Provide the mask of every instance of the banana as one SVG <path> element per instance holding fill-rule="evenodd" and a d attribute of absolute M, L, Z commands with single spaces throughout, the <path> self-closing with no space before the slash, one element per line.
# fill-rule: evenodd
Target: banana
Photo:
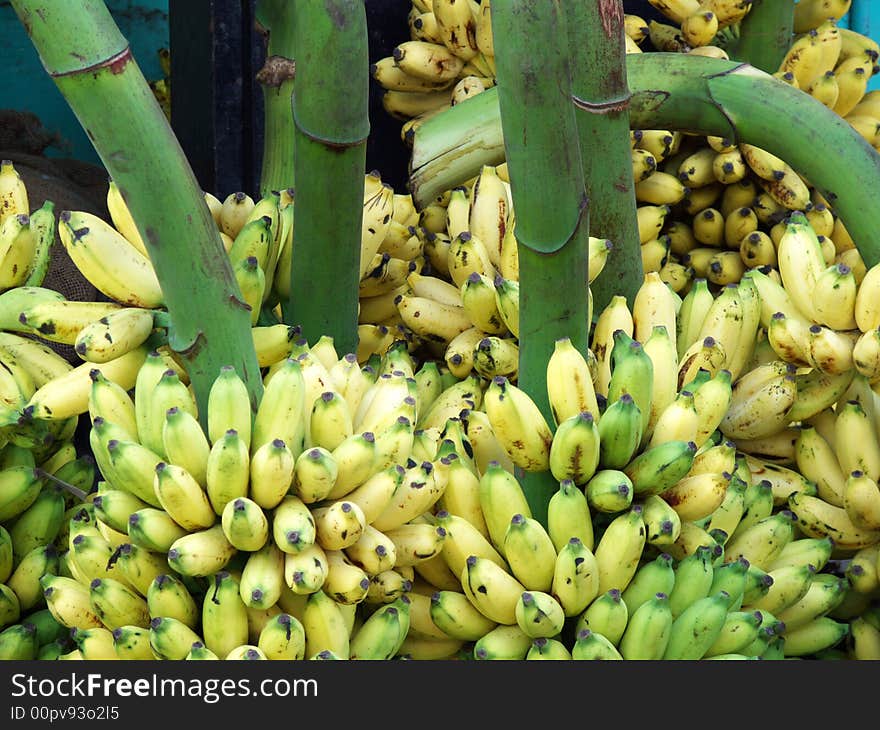
<path fill-rule="evenodd" d="M 136 626 L 148 629 L 150 621 L 150 613 L 147 602 L 144 598 L 124 584 L 111 578 L 96 578 L 89 585 L 90 602 L 93 609 L 105 626 L 112 631 L 123 626 Z"/>
<path fill-rule="evenodd" d="M 397 654 L 410 630 L 411 602 L 409 596 L 403 595 L 390 603 L 383 605 L 367 616 L 350 638 L 350 651 L 349 658 L 353 660 L 389 660 Z"/>
<path fill-rule="evenodd" d="M 539 591 L 524 591 L 516 603 L 515 613 L 518 626 L 526 635 L 533 639 L 542 638 L 551 638 L 558 635 L 562 629 L 565 621 L 565 616 L 562 607 L 556 599 L 548 593 Z"/>
<path fill-rule="evenodd" d="M 650 412 L 647 425 L 642 438 L 643 447 L 653 436 L 660 413 L 675 400 L 678 389 L 677 385 L 678 369 L 678 356 L 674 336 L 669 333 L 664 325 L 656 325 L 648 338 L 643 344 L 644 351 L 652 361 L 652 391 Z"/>
<path fill-rule="evenodd" d="M 143 345 L 104 363 L 95 363 L 85 362 L 72 368 L 67 372 L 43 384 L 32 395 L 25 410 L 26 414 L 38 419 L 55 420 L 63 420 L 88 412 L 88 400 L 92 381 L 90 371 L 97 368 L 108 378 L 127 390 L 134 386 L 138 371 L 145 359 L 149 350 Z"/>
<path fill-rule="evenodd" d="M 695 601 L 686 608 L 674 619 L 669 631 L 669 639 L 662 659 L 694 660 L 702 658 L 719 637 L 724 626 L 728 613 L 728 596 L 723 590 Z"/>
<path fill-rule="evenodd" d="M 201 608 L 182 580 L 172 573 L 159 575 L 150 585 L 146 597 L 147 617 L 145 626 L 149 626 L 149 616 L 170 616 L 179 620 L 194 629 L 198 627 L 201 617 Z"/>
<path fill-rule="evenodd" d="M 0 332 L 0 356 L 5 361 L 9 358 L 21 364 L 31 377 L 34 388 L 39 388 L 54 378 L 59 377 L 72 369 L 72 365 L 48 345 L 40 340 L 10 332 Z"/>
<path fill-rule="evenodd" d="M 835 453 L 843 474 L 847 475 L 857 469 L 875 480 L 880 478 L 880 446 L 874 421 L 859 400 L 847 400 L 839 404 L 835 410 L 834 433 Z"/>
<path fill-rule="evenodd" d="M 58 225 L 59 238 L 78 269 L 99 291 L 120 304 L 151 309 L 161 306 L 164 302 L 161 286 L 149 258 L 132 246 L 124 236 L 98 216 L 84 211 L 63 211 L 59 214 Z"/>
<path fill-rule="evenodd" d="M 557 426 L 571 417 L 586 412 L 598 418 L 600 413 L 596 393 L 586 357 L 573 345 L 568 337 L 557 340 L 554 344 L 554 350 L 548 359 L 546 380 L 548 397 L 553 417 Z"/>
<path fill-rule="evenodd" d="M 853 357 L 853 350 L 858 337 L 858 330 L 841 331 L 822 325 L 814 324 L 809 329 L 807 334 L 810 364 L 823 372 L 830 374 L 840 374 L 854 368 Z"/>
<path fill-rule="evenodd" d="M 702 369 L 711 377 L 722 371 L 726 356 L 722 347 L 711 335 L 694 342 L 680 357 L 678 369 L 678 389 L 692 387 L 691 383 Z"/>
<path fill-rule="evenodd" d="M 160 504 L 178 524 L 190 531 L 209 528 L 214 524 L 217 517 L 206 494 L 194 477 L 182 467 L 169 463 L 160 461 L 156 466 L 154 488 Z"/>
<path fill-rule="evenodd" d="M 122 626 L 112 631 L 113 642 L 117 658 L 123 660 L 156 660 L 149 643 L 149 629 L 133 626 Z"/>
<path fill-rule="evenodd" d="M 305 650 L 305 632 L 301 622 L 296 617 L 286 613 L 280 613 L 271 617 L 260 631 L 257 642 L 257 648 L 265 655 L 268 660 L 300 660 L 304 658 Z"/>
<path fill-rule="evenodd" d="M 465 60 L 454 53 L 444 44 L 418 40 L 409 40 L 399 44 L 392 49 L 392 55 L 398 67 L 409 75 L 429 81 L 438 82 L 448 82 L 457 78 L 464 66 Z"/>
<path fill-rule="evenodd" d="M 509 223 L 510 202 L 506 185 L 498 175 L 494 165 L 483 165 L 469 193 L 470 212 L 468 230 L 470 234 L 484 244 L 489 262 L 497 271 L 500 267 L 502 246 Z M 451 238 L 455 241 L 457 237 L 450 232 Z"/>
<path fill-rule="evenodd" d="M 501 553 L 496 550 L 490 541 L 485 537 L 478 530 L 465 520 L 455 515 L 441 511 L 436 514 L 438 525 L 443 527 L 446 532 L 441 551 L 441 555 L 454 575 L 460 577 L 466 565 L 467 558 L 472 555 L 492 561 L 500 568 L 507 570 L 507 564 Z"/>
<path fill-rule="evenodd" d="M 365 175 L 359 265 L 359 281 L 363 279 L 373 259 L 386 236 L 391 225 L 394 203 L 394 190 L 381 180 L 381 176 L 376 172 L 370 172 Z M 415 93 L 423 103 L 422 95 L 417 92 L 401 92 L 388 91 L 383 97 L 383 104 L 392 104 L 401 100 L 400 95 L 406 96 L 410 93 Z M 433 92 L 424 92 L 429 98 L 431 104 L 438 105 Z M 444 92 L 439 95 L 448 98 L 448 94 Z"/>
<path fill-rule="evenodd" d="M 30 215 L 30 205 L 27 188 L 22 177 L 12 161 L 4 158 L 0 163 L 0 226 L 9 218 L 18 215 Z"/>
<path fill-rule="evenodd" d="M 480 377 L 490 380 L 497 376 L 503 376 L 512 382 L 517 380 L 519 364 L 519 345 L 514 339 L 494 336 L 487 336 L 479 341 L 473 351 L 473 369 Z"/>
<path fill-rule="evenodd" d="M 880 490 L 875 479 L 858 470 L 849 472 L 843 485 L 842 506 L 855 527 L 865 530 L 880 530 Z"/>
<path fill-rule="evenodd" d="M 550 446 L 553 438 L 552 432 L 543 415 L 534 402 L 527 394 L 503 376 L 495 376 L 483 394 L 483 405 L 495 434 L 516 465 L 528 471 L 539 471 L 549 467 Z"/>
<path fill-rule="evenodd" d="M 634 193 L 638 203 L 654 205 L 674 205 L 678 203 L 685 197 L 686 191 L 685 183 L 675 175 L 656 169 L 648 175 L 634 184 Z"/>
<path fill-rule="evenodd" d="M 211 575 L 225 568 L 236 554 L 236 550 L 227 539 L 223 531 L 221 523 L 217 523 L 206 529 L 189 533 L 179 538 L 172 544 L 167 553 L 167 564 L 180 575 L 198 577 Z"/>
<path fill-rule="evenodd" d="M 221 516 L 221 524 L 225 537 L 232 546 L 238 550 L 251 551 L 259 550 L 267 542 L 269 531 L 268 520 L 261 507 L 247 497 L 239 497 L 226 503 Z"/>
<path fill-rule="evenodd" d="M 496 626 L 475 642 L 473 648 L 473 658 L 480 661 L 501 660 L 523 660 L 527 654 L 531 646 L 532 639 L 517 624 L 503 625 Z"/>
<path fill-rule="evenodd" d="M 284 554 L 273 541 L 268 541 L 259 549 L 249 553 L 243 566 L 239 584 L 239 589 L 241 598 L 247 608 L 266 609 L 276 604 L 281 593 L 284 582 Z"/>
<path fill-rule="evenodd" d="M 124 236 L 127 241 L 143 255 L 149 257 L 149 253 L 129 209 L 122 190 L 114 180 L 110 179 L 108 183 L 106 202 L 109 214 L 114 227 Z"/>
<path fill-rule="evenodd" d="M 0 522 L 6 522 L 25 512 L 38 498 L 45 482 L 43 475 L 36 468 L 25 465 L 18 465 L 3 469 L 0 474 Z"/>
<path fill-rule="evenodd" d="M 91 606 L 89 588 L 72 578 L 50 574 L 45 574 L 40 578 L 39 583 L 42 588 L 47 607 L 57 621 L 67 628 L 85 629 L 104 626 L 100 618 Z"/>
<path fill-rule="evenodd" d="M 615 400 L 610 402 L 599 418 L 598 424 L 594 426 L 597 438 L 598 454 L 596 466 L 604 469 L 621 469 L 631 461 L 637 452 L 642 436 L 642 412 L 630 393 L 623 393 Z"/>
<path fill-rule="evenodd" d="M 555 479 L 560 482 L 568 480 L 579 486 L 586 484 L 597 470 L 602 455 L 600 429 L 590 412 L 585 411 L 568 418 L 559 423 L 551 444 L 549 459 L 549 468 Z"/>
<path fill-rule="evenodd" d="M 852 645 L 851 654 L 855 659 L 876 659 L 880 654 L 880 632 L 877 628 L 862 617 L 857 617 L 850 621 L 850 640 Z"/>
<path fill-rule="evenodd" d="M 745 558 L 740 557 L 732 561 L 720 563 L 713 571 L 712 585 L 709 590 L 709 595 L 714 594 L 721 590 L 725 591 L 728 595 L 729 611 L 737 611 L 741 609 L 743 604 L 743 596 L 746 587 L 750 565 Z"/>
<path fill-rule="evenodd" d="M 578 630 L 571 652 L 572 660 L 623 660 L 623 656 L 613 642 L 603 634 L 595 632 L 588 628 Z"/>
<path fill-rule="evenodd" d="M 518 513 L 511 518 L 501 545 L 501 550 L 514 576 L 528 591 L 549 592 L 554 578 L 554 570 L 557 557 L 557 553 L 549 534 L 540 522 Z"/>
<path fill-rule="evenodd" d="M 34 230 L 31 225 L 30 217 L 26 214 L 17 214 L 6 218 L 0 226 L 0 288 L 7 289 L 22 285 L 26 282 L 36 255 L 37 238 Z"/>
<path fill-rule="evenodd" d="M 618 469 L 608 468 L 598 469 L 584 487 L 584 492 L 589 508 L 597 512 L 609 514 L 615 514 L 627 509 L 632 505 L 634 493 L 632 482 L 626 474 Z"/>
<path fill-rule="evenodd" d="M 767 437 L 783 429 L 790 421 L 788 413 L 796 398 L 797 393 L 795 377 L 791 374 L 773 375 L 762 382 L 762 376 L 755 372 L 755 378 L 742 377 L 733 385 L 730 408 L 722 419 L 719 427 L 726 437 L 735 440 L 739 438 L 751 439 Z"/>
<path fill-rule="evenodd" d="M 695 404 L 694 393 L 688 390 L 681 390 L 669 405 L 658 415 L 654 430 L 646 445 L 650 448 L 668 440 L 694 441 L 698 446 L 702 445 L 697 439 L 700 420 Z"/>
<path fill-rule="evenodd" d="M 633 316 L 626 298 L 621 295 L 613 295 L 604 309 L 599 314 L 593 329 L 590 349 L 596 356 L 598 373 L 594 381 L 594 389 L 597 394 L 607 398 L 609 384 L 611 377 L 611 356 L 614 345 L 613 333 L 620 329 L 632 338 L 634 330 Z"/>
<path fill-rule="evenodd" d="M 511 625 L 516 624 L 516 605 L 521 595 L 526 589 L 517 579 L 490 559 L 471 554 L 466 560 L 461 575 L 461 582 L 465 594 L 474 605 L 483 615 L 499 624 Z"/>
<path fill-rule="evenodd" d="M 742 517 L 734 532 L 728 537 L 737 538 L 756 523 L 774 513 L 775 501 L 772 484 L 768 479 L 757 480 L 753 477 L 751 481 L 747 481 L 744 496 L 744 508 Z M 748 456 L 746 459 L 749 471 L 751 471 L 752 462 L 748 461 Z"/>
<path fill-rule="evenodd" d="M 284 582 L 294 596 L 305 596 L 322 588 L 325 582 L 329 569 L 329 563 L 325 550 L 315 543 L 304 544 L 298 552 L 286 552 L 284 558 Z M 282 588 L 282 597 L 279 604 L 285 607 L 282 601 L 286 589 Z M 358 564 L 362 569 L 366 570 L 362 565 Z M 351 559 L 351 563 L 357 562 Z"/>
<path fill-rule="evenodd" d="M 399 486 L 395 490 L 388 502 L 371 523 L 375 528 L 384 532 L 401 526 L 427 511 L 439 500 L 445 488 L 444 478 L 440 476 L 444 467 L 439 460 L 435 462 L 423 462 L 407 468 Z"/>
<path fill-rule="evenodd" d="M 185 658 L 194 643 L 199 642 L 204 644 L 201 636 L 189 626 L 174 618 L 157 616 L 151 619 L 149 629 L 149 644 L 156 658 L 164 660 L 181 660 Z"/>
<path fill-rule="evenodd" d="M 450 86 L 451 81 L 430 81 L 423 78 L 417 77 L 405 72 L 397 65 L 393 56 L 385 56 L 372 63 L 369 69 L 371 77 L 377 81 L 383 89 L 405 92 L 419 92 L 423 93 L 445 89 Z M 426 38 L 415 38 L 412 40 L 429 40 Z"/>
<path fill-rule="evenodd" d="M 237 646 L 248 643 L 248 629 L 246 607 L 241 597 L 238 579 L 226 570 L 220 570 L 212 576 L 201 606 L 201 628 L 204 646 L 219 657 L 224 658 Z"/>
<path fill-rule="evenodd" d="M 850 626 L 848 622 L 839 621 L 827 616 L 820 616 L 809 623 L 790 631 L 786 629 L 784 636 L 783 653 L 786 658 L 801 657 L 814 654 L 824 649 L 828 649 L 840 643 L 850 632 Z"/>
<path fill-rule="evenodd" d="M 802 475 L 816 484 L 817 496 L 837 506 L 843 506 L 844 488 L 847 476 L 843 471 L 833 448 L 817 429 L 810 424 L 801 424 L 795 446 L 797 468 Z"/>
<path fill-rule="evenodd" d="M 599 584 L 598 593 L 601 594 L 612 588 L 624 591 L 638 568 L 640 557 L 645 544 L 646 534 L 645 524 L 642 518 L 642 509 L 640 505 L 633 505 L 630 509 L 616 516 L 608 525 L 599 540 L 594 551 L 599 570 Z"/>
<path fill-rule="evenodd" d="M 688 473 L 693 463 L 697 448 L 695 442 L 667 441 L 643 451 L 630 461 L 622 470 L 632 483 L 635 498 L 645 497 L 654 494 L 659 494 L 673 486 Z"/>
<path fill-rule="evenodd" d="M 725 560 L 733 560 L 742 555 L 752 565 L 764 569 L 777 558 L 784 545 L 793 539 L 794 525 L 802 523 L 791 508 L 780 511 L 759 520 L 744 529 L 736 531 L 725 544 Z M 793 495 L 787 504 L 794 505 L 793 500 L 804 499 L 803 495 Z"/>
<path fill-rule="evenodd" d="M 837 99 L 832 107 L 832 111 L 844 118 L 848 116 L 865 95 L 872 75 L 873 61 L 855 57 L 839 62 L 833 72 L 837 79 L 838 93 Z"/>

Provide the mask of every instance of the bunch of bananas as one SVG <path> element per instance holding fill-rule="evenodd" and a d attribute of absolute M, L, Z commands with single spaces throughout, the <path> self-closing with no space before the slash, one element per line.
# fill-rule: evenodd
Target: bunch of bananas
<path fill-rule="evenodd" d="M 406 141 L 422 121 L 494 85 L 495 81 L 494 49 L 491 31 L 491 0 L 413 0 L 408 17 L 409 39 L 395 46 L 391 55 L 371 63 L 370 73 L 383 89 L 382 102 L 384 110 L 393 117 L 402 120 L 401 137 Z"/>

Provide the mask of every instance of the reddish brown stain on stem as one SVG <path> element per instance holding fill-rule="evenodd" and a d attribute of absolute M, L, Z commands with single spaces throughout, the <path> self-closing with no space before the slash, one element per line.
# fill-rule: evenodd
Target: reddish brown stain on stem
<path fill-rule="evenodd" d="M 623 8 L 621 0 L 598 0 L 599 10 L 603 31 L 607 37 L 611 37 L 622 27 L 623 21 Z"/>

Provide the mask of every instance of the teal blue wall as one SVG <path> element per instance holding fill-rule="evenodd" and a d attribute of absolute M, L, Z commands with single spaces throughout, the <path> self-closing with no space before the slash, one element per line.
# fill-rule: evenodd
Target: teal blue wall
<path fill-rule="evenodd" d="M 0 108 L 34 112 L 49 130 L 59 133 L 64 142 L 64 147 L 46 149 L 46 155 L 69 157 L 100 164 L 93 147 L 53 82 L 44 71 L 37 54 L 9 3 L 0 3 L 0 33 L 5 47 L 3 53 L 9 65 L 0 77 Z M 148 80 L 162 76 L 156 50 L 168 46 L 168 0 L 107 0 L 107 5 L 122 33 L 129 41 L 134 57 Z"/>
<path fill-rule="evenodd" d="M 846 17 L 848 22 L 848 27 L 879 42 L 880 42 L 880 2 L 876 0 L 853 0 L 850 10 Z M 870 81 L 868 86 L 869 90 L 880 89 L 880 74 L 875 74 Z"/>

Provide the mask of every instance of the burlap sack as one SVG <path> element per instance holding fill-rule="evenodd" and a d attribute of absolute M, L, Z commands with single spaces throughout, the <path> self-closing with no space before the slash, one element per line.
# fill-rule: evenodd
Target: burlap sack
<path fill-rule="evenodd" d="M 0 110 L 0 159 L 11 160 L 24 181 L 28 191 L 29 204 L 33 212 L 47 200 L 54 202 L 56 215 L 65 210 L 85 210 L 110 221 L 106 203 L 108 174 L 102 167 L 70 158 L 45 156 L 46 149 L 59 144 L 59 140 L 45 129 L 33 114 L 14 110 Z M 53 249 L 43 286 L 59 291 L 69 300 L 92 301 L 107 299 L 79 271 L 71 260 L 56 233 L 56 244 Z M 81 361 L 71 346 L 58 343 L 47 343 L 71 362 L 78 365 Z"/>

